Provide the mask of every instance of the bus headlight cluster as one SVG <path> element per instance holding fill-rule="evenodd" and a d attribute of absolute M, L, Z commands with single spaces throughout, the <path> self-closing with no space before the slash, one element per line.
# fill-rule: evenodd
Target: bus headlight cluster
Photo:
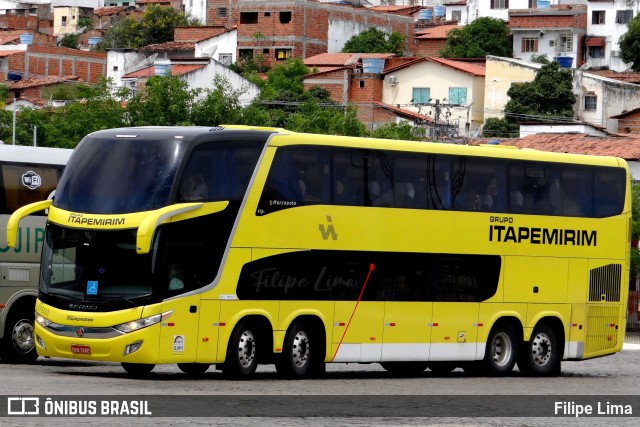
<path fill-rule="evenodd" d="M 46 327 L 52 324 L 53 322 L 50 321 L 42 316 L 38 314 L 36 314 L 35 317 L 36 322 L 41 326 L 44 327 Z"/>
<path fill-rule="evenodd" d="M 124 333 L 130 333 L 150 326 L 160 322 L 160 321 L 164 320 L 172 315 L 173 309 L 164 313 L 155 315 L 129 322 L 113 326 L 114 328 Z"/>

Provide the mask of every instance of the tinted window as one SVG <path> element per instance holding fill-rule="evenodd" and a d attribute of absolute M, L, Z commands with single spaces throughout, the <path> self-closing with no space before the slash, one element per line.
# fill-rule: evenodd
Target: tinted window
<path fill-rule="evenodd" d="M 2 164 L 1 169 L 1 177 L 2 190 L 0 193 L 0 213 L 7 214 L 13 213 L 17 209 L 27 204 L 44 200 L 50 197 L 57 186 L 63 167 L 60 166 L 18 164 Z M 44 211 L 34 213 L 34 215 L 45 215 Z"/>

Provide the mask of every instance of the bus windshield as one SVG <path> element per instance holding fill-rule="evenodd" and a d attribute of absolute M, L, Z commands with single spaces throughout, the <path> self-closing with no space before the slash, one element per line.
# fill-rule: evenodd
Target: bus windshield
<path fill-rule="evenodd" d="M 56 206 L 70 211 L 100 214 L 127 213 L 154 210 L 167 204 L 180 156 L 180 141 L 171 139 L 163 140 L 132 140 L 124 143 L 113 138 L 97 138 L 89 136 L 78 147 L 70 160 L 74 167 L 69 169 L 60 182 L 55 201 Z"/>

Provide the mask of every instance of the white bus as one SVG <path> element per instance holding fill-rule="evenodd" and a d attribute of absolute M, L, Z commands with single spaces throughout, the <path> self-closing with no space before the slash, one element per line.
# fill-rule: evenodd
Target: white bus
<path fill-rule="evenodd" d="M 16 209 L 33 202 L 44 200 L 53 196 L 56 186 L 72 150 L 68 149 L 7 145 L 0 145 L 0 236 L 0 358 L 2 362 L 17 363 L 31 363 L 38 357 L 34 346 L 33 331 L 34 308 L 38 290 L 40 257 L 45 234 L 46 212 L 38 212 L 30 216 L 20 223 L 16 245 L 12 248 L 6 245 L 6 225 L 10 216 Z"/>

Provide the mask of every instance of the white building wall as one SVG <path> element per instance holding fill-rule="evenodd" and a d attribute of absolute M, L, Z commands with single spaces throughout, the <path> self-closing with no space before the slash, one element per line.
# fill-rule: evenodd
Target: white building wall
<path fill-rule="evenodd" d="M 182 3 L 186 15 L 197 19 L 204 25 L 206 24 L 207 12 L 207 0 L 183 0 Z"/>
<path fill-rule="evenodd" d="M 119 88 L 123 86 L 123 83 L 121 79 L 122 76 L 130 72 L 135 71 L 136 67 L 144 58 L 134 49 L 109 49 L 107 52 L 107 79 L 111 79 L 114 88 Z"/>
<path fill-rule="evenodd" d="M 219 55 L 232 54 L 232 63 L 236 63 L 237 30 L 232 30 L 217 36 L 196 43 L 195 48 L 195 57 L 211 57 L 220 62 L 223 62 Z"/>
<path fill-rule="evenodd" d="M 340 52 L 348 40 L 353 36 L 358 34 L 371 26 L 364 23 L 360 23 L 338 19 L 330 19 L 329 21 L 327 39 L 328 43 L 327 52 Z M 391 26 L 386 27 L 374 26 L 379 30 L 388 33 L 392 32 Z"/>
<path fill-rule="evenodd" d="M 244 93 L 238 98 L 242 106 L 246 106 L 250 104 L 253 99 L 259 95 L 260 91 L 257 86 L 238 74 L 232 71 L 224 65 L 212 59 L 207 66 L 201 69 L 188 73 L 182 77 L 188 84 L 191 89 L 199 88 L 207 90 L 213 89 L 213 79 L 215 75 L 220 75 L 226 78 L 229 82 L 234 90 L 243 90 Z"/>

